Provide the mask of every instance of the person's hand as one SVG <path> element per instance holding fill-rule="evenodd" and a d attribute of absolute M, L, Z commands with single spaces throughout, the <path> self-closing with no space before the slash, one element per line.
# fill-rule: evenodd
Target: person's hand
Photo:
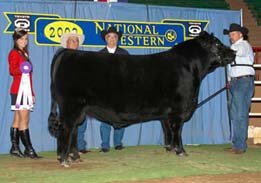
<path fill-rule="evenodd" d="M 226 84 L 226 88 L 229 89 L 230 85 L 230 82 L 227 82 Z"/>

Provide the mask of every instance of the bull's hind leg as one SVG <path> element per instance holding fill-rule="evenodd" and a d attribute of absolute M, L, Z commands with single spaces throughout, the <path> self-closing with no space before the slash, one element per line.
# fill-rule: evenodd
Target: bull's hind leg
<path fill-rule="evenodd" d="M 75 102 L 75 100 L 71 101 L 64 102 L 60 110 L 61 121 L 62 123 L 59 134 L 58 139 L 60 146 L 61 153 L 60 154 L 61 158 L 60 163 L 65 167 L 69 167 L 70 165 L 69 154 L 73 151 L 74 156 L 77 160 L 78 156 L 77 158 L 78 153 L 76 148 L 77 142 L 77 128 L 79 123 L 84 120 L 84 115 L 83 110 L 84 106 L 80 103 Z"/>
<path fill-rule="evenodd" d="M 58 135 L 57 140 L 57 160 L 60 161 L 61 161 L 61 152 L 62 146 L 61 139 Z M 61 129 L 59 129 L 59 133 L 57 134 L 61 134 Z"/>
<path fill-rule="evenodd" d="M 77 140 L 78 128 L 77 126 L 75 130 L 73 130 L 72 135 L 72 140 L 70 153 L 70 157 L 72 161 L 77 162 L 81 162 L 82 160 L 81 161 L 80 156 L 77 149 Z"/>
<path fill-rule="evenodd" d="M 61 152 L 57 154 L 60 154 L 60 161 L 61 165 L 65 167 L 69 167 L 70 165 L 69 157 L 70 149 L 70 145 L 72 141 L 72 127 L 67 125 L 68 124 L 63 124 L 62 129 L 61 127 L 60 132 L 58 138 L 58 150 Z"/>
<path fill-rule="evenodd" d="M 80 156 L 77 149 L 77 127 L 76 129 L 72 135 L 72 140 L 69 157 L 70 157 L 72 161 L 77 161 L 81 162 Z M 61 154 L 63 146 L 62 142 L 59 142 L 62 140 L 58 140 L 62 138 L 58 138 L 57 141 L 57 160 L 61 162 Z"/>

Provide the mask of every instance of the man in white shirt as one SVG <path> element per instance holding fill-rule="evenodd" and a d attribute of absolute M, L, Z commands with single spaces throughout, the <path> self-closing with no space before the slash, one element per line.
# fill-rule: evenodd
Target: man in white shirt
<path fill-rule="evenodd" d="M 232 125 L 232 134 L 233 132 L 232 141 L 232 148 L 228 151 L 234 154 L 242 154 L 246 151 L 247 147 L 248 128 L 249 120 L 249 111 L 251 103 L 251 99 L 253 95 L 254 91 L 254 79 L 255 71 L 253 67 L 254 60 L 254 56 L 253 51 L 251 46 L 247 40 L 248 29 L 237 24 L 234 23 L 230 25 L 229 30 L 225 29 L 223 34 L 229 34 L 231 45 L 231 49 L 236 50 L 236 57 L 234 62 L 228 66 L 228 77 L 229 85 L 228 83 L 229 93 L 229 109 Z"/>
<path fill-rule="evenodd" d="M 76 33 L 76 31 L 71 31 L 71 32 L 63 34 L 60 39 L 62 47 L 65 48 L 69 49 L 78 50 L 79 47 L 83 42 L 85 38 L 85 36 L 81 34 Z M 80 154 L 84 154 L 88 152 L 90 151 L 86 149 L 87 142 L 86 142 L 84 137 L 86 129 L 87 129 L 87 119 L 85 119 L 82 124 L 78 126 L 77 141 L 77 149 Z"/>

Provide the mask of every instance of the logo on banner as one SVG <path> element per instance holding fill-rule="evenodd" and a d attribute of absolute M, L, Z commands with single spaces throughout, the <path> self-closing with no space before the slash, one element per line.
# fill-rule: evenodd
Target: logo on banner
<path fill-rule="evenodd" d="M 30 32 L 30 15 L 22 15 L 16 14 L 18 15 L 14 15 L 14 28 L 15 30 L 19 29 L 23 29 L 28 32 Z"/>
<path fill-rule="evenodd" d="M 198 36 L 200 32 L 205 31 L 209 23 L 209 21 L 207 20 L 192 20 L 174 19 L 164 19 L 160 22 L 164 23 L 168 23 L 169 24 L 173 23 L 174 24 L 179 23 L 183 25 L 184 25 L 185 29 L 185 40 L 194 38 L 194 37 Z"/>
<path fill-rule="evenodd" d="M 120 46 L 128 48 L 169 48 L 186 40 L 191 39 L 198 35 L 201 31 L 205 30 L 208 25 L 209 21 L 205 20 L 193 20 L 171 19 L 164 19 L 160 22 L 140 22 L 128 21 L 106 20 L 70 19 L 61 18 L 59 15 L 53 14 L 39 14 L 15 12 L 4 12 L 5 15 L 9 22 L 9 23 L 3 33 L 13 33 L 14 30 L 19 28 L 24 29 L 30 33 L 35 34 L 35 43 L 40 46 L 60 46 L 60 39 L 63 34 L 73 31 L 86 36 L 82 46 L 91 47 L 104 47 L 105 43 L 101 38 L 101 31 L 106 30 L 113 25 L 117 30 L 122 32 L 122 36 L 119 42 Z"/>
<path fill-rule="evenodd" d="M 60 16 L 55 14 L 40 14 L 36 13 L 18 12 L 4 12 L 4 15 L 8 21 L 8 24 L 4 31 L 4 33 L 13 33 L 15 29 L 16 30 L 19 29 L 23 29 L 29 33 L 30 34 L 32 33 L 33 35 L 36 31 L 35 30 L 34 24 L 36 19 L 40 17 L 45 17 L 60 18 Z"/>

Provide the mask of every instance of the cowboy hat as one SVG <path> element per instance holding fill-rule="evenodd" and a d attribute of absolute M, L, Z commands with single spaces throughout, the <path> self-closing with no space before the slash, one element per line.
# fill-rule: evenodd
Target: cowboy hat
<path fill-rule="evenodd" d="M 81 45 L 83 42 L 85 38 L 85 36 L 81 34 L 76 33 L 76 31 L 71 31 L 71 32 L 63 34 L 60 39 L 60 40 L 62 47 L 66 48 L 67 46 L 67 41 L 69 37 L 73 36 L 77 37 L 79 41 L 79 45 Z"/>
<path fill-rule="evenodd" d="M 116 28 L 114 27 L 110 27 L 108 28 L 110 29 L 101 31 L 101 36 L 103 40 L 105 40 L 105 36 L 109 33 L 114 33 L 118 35 L 118 39 L 119 41 L 122 35 L 122 32 L 120 31 L 117 32 Z"/>
<path fill-rule="evenodd" d="M 231 25 L 230 23 L 229 30 L 225 29 L 223 30 L 223 34 L 225 34 L 225 35 L 230 33 L 231 32 L 238 31 L 242 33 L 243 35 L 247 35 L 249 31 L 248 30 L 247 28 L 235 23 L 232 23 Z"/>

